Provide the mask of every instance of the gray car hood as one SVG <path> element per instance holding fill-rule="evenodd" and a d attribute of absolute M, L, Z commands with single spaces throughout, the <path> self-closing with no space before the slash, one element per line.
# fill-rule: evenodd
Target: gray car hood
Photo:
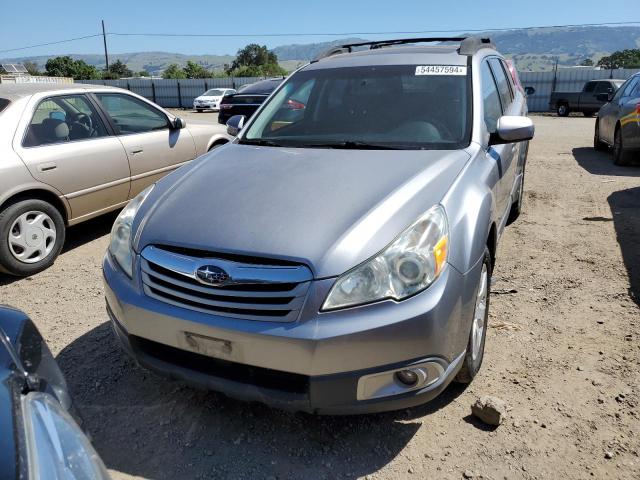
<path fill-rule="evenodd" d="M 440 201 L 470 156 L 464 151 L 401 151 L 277 148 L 230 144 L 217 149 L 161 180 L 144 203 L 134 224 L 143 225 L 136 243 L 137 252 L 150 244 L 179 246 L 215 252 L 235 253 L 297 261 L 308 264 L 317 279 L 339 275 L 380 251 L 421 214 Z"/>

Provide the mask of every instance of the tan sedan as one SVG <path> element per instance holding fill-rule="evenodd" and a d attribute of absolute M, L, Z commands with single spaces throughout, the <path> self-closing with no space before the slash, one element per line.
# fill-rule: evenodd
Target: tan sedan
<path fill-rule="evenodd" d="M 121 207 L 146 187 L 176 168 L 230 139 L 222 125 L 201 123 L 188 124 L 142 97 L 122 89 L 89 85 L 2 84 L 0 88 L 0 270 L 18 276 L 31 275 L 51 265 L 63 247 L 66 227 Z"/>

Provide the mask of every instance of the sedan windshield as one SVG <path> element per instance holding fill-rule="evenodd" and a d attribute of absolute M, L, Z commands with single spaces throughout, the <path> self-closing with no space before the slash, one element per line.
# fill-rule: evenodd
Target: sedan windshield
<path fill-rule="evenodd" d="M 215 89 L 211 89 L 207 91 L 201 96 L 222 96 L 224 92 L 223 90 Z"/>
<path fill-rule="evenodd" d="M 451 69 L 455 74 L 424 74 L 430 70 L 414 65 L 377 66 L 303 70 L 292 76 L 270 100 L 246 132 L 240 143 L 273 146 L 369 149 L 456 149 L 469 145 L 471 117 L 470 78 L 463 67 Z"/>

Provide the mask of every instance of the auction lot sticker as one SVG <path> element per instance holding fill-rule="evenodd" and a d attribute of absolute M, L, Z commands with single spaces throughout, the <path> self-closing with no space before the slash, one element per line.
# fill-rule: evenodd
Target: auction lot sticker
<path fill-rule="evenodd" d="M 422 66 L 416 66 L 415 75 L 467 75 L 467 66 L 441 65 L 424 65 Z"/>

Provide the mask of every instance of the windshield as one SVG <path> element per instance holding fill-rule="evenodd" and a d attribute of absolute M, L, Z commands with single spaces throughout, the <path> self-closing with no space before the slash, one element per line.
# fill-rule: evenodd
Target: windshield
<path fill-rule="evenodd" d="M 466 67 L 455 67 L 453 75 L 415 65 L 381 66 L 355 67 L 301 71 L 290 78 L 282 89 L 273 96 L 249 128 L 240 143 L 301 147 L 348 148 L 439 149 L 456 149 L 468 145 L 470 140 L 471 102 L 469 96 L 470 77 L 465 73 Z"/>
<path fill-rule="evenodd" d="M 224 91 L 219 89 L 211 89 L 207 91 L 201 96 L 222 96 L 224 93 Z"/>

